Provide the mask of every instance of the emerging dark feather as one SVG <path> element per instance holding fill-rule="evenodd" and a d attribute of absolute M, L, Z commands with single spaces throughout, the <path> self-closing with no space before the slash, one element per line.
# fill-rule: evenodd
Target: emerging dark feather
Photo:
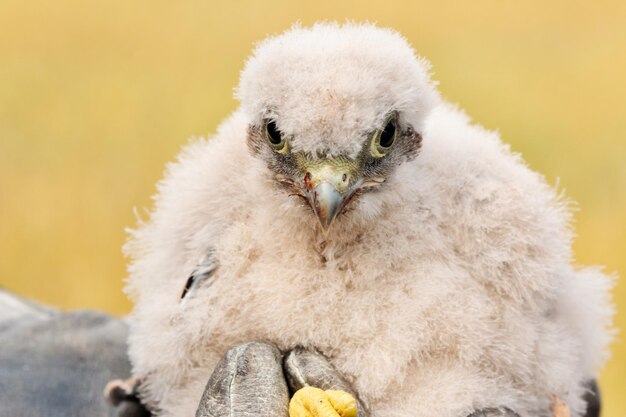
<path fill-rule="evenodd" d="M 211 278 L 217 269 L 217 264 L 214 252 L 211 248 L 207 254 L 191 273 L 187 280 L 181 295 L 181 301 L 193 289 L 206 282 Z"/>

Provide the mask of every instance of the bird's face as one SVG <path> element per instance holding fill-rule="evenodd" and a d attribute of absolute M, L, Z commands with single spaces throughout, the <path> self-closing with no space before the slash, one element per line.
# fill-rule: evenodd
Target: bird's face
<path fill-rule="evenodd" d="M 405 40 L 395 32 L 368 25 L 347 25 L 321 24 L 308 29 L 296 28 L 261 44 L 243 70 L 237 95 L 249 120 L 248 144 L 252 154 L 264 162 L 275 185 L 290 195 L 300 197 L 316 217 L 325 233 L 340 218 L 361 208 L 371 217 L 372 208 L 384 199 L 392 174 L 400 164 L 415 157 L 420 148 L 425 117 L 439 97 L 428 77 L 428 63 L 417 59 Z M 370 202 L 378 199 L 377 204 L 357 204 L 359 200 L 365 203 L 365 194 Z"/>
<path fill-rule="evenodd" d="M 374 129 L 366 129 L 360 136 L 360 147 L 354 156 L 345 153 L 336 155 L 331 152 L 318 152 L 314 154 L 301 150 L 295 150 L 289 145 L 294 137 L 284 133 L 278 128 L 278 120 L 263 119 L 261 124 L 250 126 L 248 134 L 248 145 L 254 154 L 261 157 L 267 164 L 276 186 L 286 191 L 288 196 L 301 198 L 310 208 L 319 221 L 322 231 L 326 234 L 337 217 L 347 212 L 362 194 L 379 190 L 385 183 L 395 167 L 405 161 L 413 158 L 419 151 L 422 136 L 409 125 L 402 125 L 398 112 L 393 111 L 384 116 L 382 125 Z"/>

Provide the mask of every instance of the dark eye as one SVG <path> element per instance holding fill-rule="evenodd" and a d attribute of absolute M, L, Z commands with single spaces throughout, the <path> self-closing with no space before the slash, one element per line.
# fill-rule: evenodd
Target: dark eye
<path fill-rule="evenodd" d="M 278 130 L 274 121 L 269 121 L 266 125 L 266 133 L 267 131 L 268 140 L 274 145 L 280 145 L 282 141 L 282 135 L 280 131 Z"/>
<path fill-rule="evenodd" d="M 395 139 L 396 127 L 394 121 L 390 121 L 385 127 L 382 131 L 380 135 L 379 145 L 383 148 L 388 148 L 394 143 Z"/>
<path fill-rule="evenodd" d="M 395 120 L 392 119 L 387 122 L 386 126 L 382 129 L 377 130 L 372 137 L 370 148 L 370 152 L 373 157 L 377 158 L 381 158 L 385 156 L 395 141 L 397 133 L 396 124 Z"/>
<path fill-rule="evenodd" d="M 289 149 L 288 144 L 286 139 L 281 132 L 277 127 L 274 121 L 271 120 L 266 123 L 266 134 L 269 142 L 274 151 L 280 154 L 284 154 L 288 152 Z"/>

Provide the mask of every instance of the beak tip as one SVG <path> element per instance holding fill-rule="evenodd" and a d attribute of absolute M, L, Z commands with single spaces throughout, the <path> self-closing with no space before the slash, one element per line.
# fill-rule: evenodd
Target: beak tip
<path fill-rule="evenodd" d="M 314 189 L 310 195 L 311 203 L 313 209 L 317 216 L 323 232 L 326 237 L 331 225 L 337 216 L 340 210 L 344 198 L 339 193 L 333 186 L 327 183 L 321 183 Z"/>

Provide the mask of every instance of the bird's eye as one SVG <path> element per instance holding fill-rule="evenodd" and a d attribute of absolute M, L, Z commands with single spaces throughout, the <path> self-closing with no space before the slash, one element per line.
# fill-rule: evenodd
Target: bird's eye
<path fill-rule="evenodd" d="M 394 143 L 395 139 L 395 131 L 396 133 L 395 123 L 392 121 L 390 121 L 381 132 L 379 142 L 380 146 L 384 148 L 388 148 Z"/>
<path fill-rule="evenodd" d="M 394 143 L 396 138 L 396 125 L 395 120 L 390 120 L 383 129 L 377 130 L 372 138 L 370 149 L 372 156 L 379 158 L 384 156 L 388 151 Z"/>
<path fill-rule="evenodd" d="M 282 135 L 281 133 L 276 126 L 275 122 L 273 121 L 269 121 L 266 125 L 266 130 L 269 141 L 274 145 L 279 145 L 282 141 Z"/>
<path fill-rule="evenodd" d="M 268 121 L 266 124 L 266 134 L 269 142 L 271 146 L 276 152 L 281 154 L 286 153 L 288 149 L 287 142 L 280 131 L 277 127 L 275 121 Z"/>

